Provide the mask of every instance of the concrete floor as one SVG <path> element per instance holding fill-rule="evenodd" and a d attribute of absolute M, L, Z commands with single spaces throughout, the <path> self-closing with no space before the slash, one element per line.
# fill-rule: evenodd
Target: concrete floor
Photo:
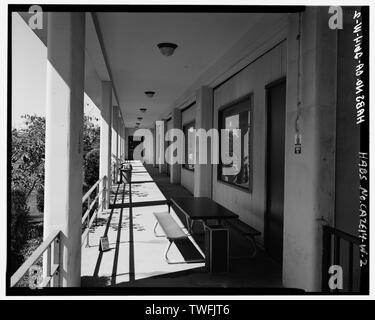
<path fill-rule="evenodd" d="M 89 237 L 90 247 L 82 246 L 82 287 L 101 287 L 105 286 L 120 287 L 193 287 L 202 288 L 206 287 L 231 288 L 281 288 L 281 268 L 262 251 L 253 259 L 246 258 L 249 246 L 245 238 L 230 230 L 230 272 L 223 274 L 211 274 L 206 271 L 203 263 L 168 264 L 164 258 L 164 253 L 169 240 L 155 237 L 153 230 L 155 219 L 152 212 L 167 211 L 167 205 L 148 206 L 147 201 L 164 201 L 172 196 L 185 197 L 193 197 L 188 191 L 179 185 L 171 185 L 167 174 L 161 174 L 151 166 L 147 166 L 147 170 L 140 162 L 133 162 L 132 203 L 143 202 L 141 207 L 133 207 L 131 215 L 128 208 L 114 208 L 105 213 L 101 213 L 96 225 L 91 229 Z M 188 241 L 177 246 L 173 245 L 169 257 L 175 261 L 183 261 L 188 258 L 202 258 L 204 243 L 203 228 L 198 223 L 195 227 L 194 238 L 190 236 Z M 128 185 L 113 185 L 110 204 L 119 206 L 128 203 L 129 199 Z M 105 252 L 99 252 L 98 248 L 99 240 L 102 235 L 108 235 L 110 250 Z M 171 214 L 180 225 L 184 227 L 183 219 L 171 209 Z"/>

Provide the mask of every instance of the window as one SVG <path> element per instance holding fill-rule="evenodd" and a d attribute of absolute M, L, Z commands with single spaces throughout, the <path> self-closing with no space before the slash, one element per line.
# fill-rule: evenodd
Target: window
<path fill-rule="evenodd" d="M 183 126 L 183 130 L 185 139 L 185 164 L 183 165 L 186 169 L 190 170 L 194 170 L 195 154 L 195 122 L 190 123 Z"/>
<path fill-rule="evenodd" d="M 219 111 L 220 146 L 220 162 L 218 166 L 218 179 L 227 183 L 246 189 L 250 190 L 251 185 L 250 181 L 251 177 L 251 143 L 251 116 L 252 96 L 247 96 L 247 97 L 237 102 L 226 107 Z M 227 156 L 232 159 L 229 163 L 223 163 L 221 152 L 227 152 Z M 236 137 L 238 144 L 238 148 L 234 148 L 234 140 Z M 226 146 L 226 150 L 221 150 L 222 146 L 222 142 Z M 225 134 L 221 134 L 221 128 L 226 130 Z"/>

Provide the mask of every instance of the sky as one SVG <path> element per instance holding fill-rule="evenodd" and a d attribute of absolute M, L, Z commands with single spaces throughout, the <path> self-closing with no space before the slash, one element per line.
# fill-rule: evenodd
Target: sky
<path fill-rule="evenodd" d="M 21 17 L 18 13 L 13 13 L 12 16 L 12 111 L 12 127 L 21 127 L 23 122 L 20 115 L 27 114 L 34 114 L 44 116 L 46 104 L 46 81 L 47 49 L 43 42 L 38 38 L 28 25 Z M 99 110 L 89 97 L 85 93 L 84 100 L 84 114 L 99 118 L 100 114 Z"/>

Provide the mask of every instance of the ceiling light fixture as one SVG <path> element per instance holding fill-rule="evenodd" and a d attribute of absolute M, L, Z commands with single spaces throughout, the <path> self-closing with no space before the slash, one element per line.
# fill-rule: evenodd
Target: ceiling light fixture
<path fill-rule="evenodd" d="M 176 44 L 172 43 L 160 43 L 157 45 L 161 53 L 165 56 L 171 56 L 174 52 L 175 50 L 178 46 Z"/>
<path fill-rule="evenodd" d="M 144 92 L 147 97 L 152 98 L 155 94 L 155 92 L 153 91 L 146 91 Z"/>
<path fill-rule="evenodd" d="M 144 113 L 148 110 L 145 108 L 140 108 L 140 110 L 143 114 Z"/>

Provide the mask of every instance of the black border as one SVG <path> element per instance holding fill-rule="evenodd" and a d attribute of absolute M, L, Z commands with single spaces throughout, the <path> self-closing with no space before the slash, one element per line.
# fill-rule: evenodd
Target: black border
<path fill-rule="evenodd" d="M 369 113 L 370 103 L 369 78 L 370 67 L 369 64 L 370 41 L 369 34 L 369 6 L 363 6 L 360 8 L 362 19 L 362 33 L 363 37 L 362 48 L 363 56 L 362 60 L 365 66 L 364 71 L 360 78 L 364 81 L 364 93 L 366 105 L 365 110 L 366 121 L 359 124 L 360 128 L 360 152 L 366 152 L 368 155 L 367 167 L 368 171 L 367 180 L 360 180 L 360 186 L 367 189 L 369 195 L 366 200 L 362 202 L 367 206 L 367 225 L 368 229 L 367 236 L 365 243 L 368 254 L 367 257 L 368 262 L 366 266 L 362 266 L 363 270 L 361 276 L 363 275 L 367 278 L 361 281 L 364 285 L 360 290 L 364 292 L 369 292 L 370 272 L 370 265 L 371 261 L 370 252 L 370 237 L 371 235 L 369 230 L 370 226 L 370 158 L 369 139 L 370 117 L 370 111 Z"/>
<path fill-rule="evenodd" d="M 11 172 L 10 158 L 11 150 L 11 139 L 12 99 L 12 74 L 11 70 L 12 62 L 12 12 L 22 11 L 27 13 L 31 4 L 8 4 L 8 33 L 7 42 L 8 48 L 7 71 L 7 165 L 7 245 L 6 288 L 5 294 L 9 296 L 47 296 L 86 295 L 172 295 L 298 295 L 304 294 L 321 296 L 326 294 L 318 292 L 307 293 L 300 289 L 252 288 L 168 288 L 146 288 L 138 287 L 116 288 L 67 288 L 48 288 L 41 290 L 32 290 L 28 288 L 10 288 L 9 262 L 10 240 L 10 193 L 10 181 L 9 176 Z M 61 12 L 66 11 L 73 12 L 90 11 L 111 12 L 115 11 L 120 12 L 201 12 L 224 13 L 264 12 L 273 13 L 295 13 L 305 11 L 305 6 L 277 6 L 201 5 L 102 5 L 70 5 L 58 4 L 50 5 L 42 5 L 42 10 Z M 363 49 L 366 66 L 363 76 L 364 82 L 364 93 L 367 103 L 366 111 L 367 121 L 360 126 L 361 139 L 361 152 L 369 152 L 369 66 L 369 6 L 361 7 L 363 26 Z M 41 301 L 23 301 L 29 306 L 23 309 L 18 306 L 19 301 L 8 301 L 12 306 L 12 312 L 16 308 L 20 311 L 24 310 L 29 315 L 31 309 L 39 309 L 36 305 Z M 106 312 L 102 314 L 108 315 L 108 308 L 93 308 L 91 312 Z M 290 306 L 290 301 L 273 301 L 274 304 L 280 306 L 286 304 Z M 66 300 L 65 305 L 70 306 L 79 302 Z M 361 308 L 358 300 L 356 304 L 358 308 L 354 308 L 356 316 Z M 336 317 L 340 308 L 327 309 L 332 311 Z M 364 295 L 361 293 L 340 293 L 340 295 Z M 248 310 L 249 302 L 245 301 L 245 310 Z M 137 302 L 150 305 L 151 301 Z M 306 301 L 299 303 L 306 307 Z M 369 181 L 366 185 L 369 191 Z M 177 301 L 176 304 L 181 304 L 182 301 Z M 321 315 L 320 309 L 317 315 Z M 312 307 L 311 311 L 317 310 Z M 347 306 L 348 301 L 344 301 Z M 243 316 L 243 312 L 238 315 Z M 340 303 L 340 307 L 344 305 Z"/>
<path fill-rule="evenodd" d="M 143 300 L 119 300 L 115 301 L 107 300 L 92 301 L 78 300 L 51 301 L 25 300 L 16 300 L 1 301 L 0 306 L 3 311 L 17 312 L 20 317 L 30 318 L 30 311 L 35 310 L 41 310 L 44 312 L 38 312 L 38 318 L 49 318 L 58 310 L 74 310 L 74 315 L 78 315 L 87 318 L 107 318 L 112 313 L 118 311 L 119 316 L 126 317 L 131 313 L 131 318 L 136 319 L 173 319 L 173 315 L 146 315 L 146 308 L 154 305 L 157 307 L 178 307 L 186 310 L 186 312 L 180 311 L 175 319 L 242 319 L 250 317 L 269 317 L 274 314 L 278 316 L 281 314 L 287 314 L 289 319 L 302 319 L 307 312 L 312 319 L 320 319 L 324 313 L 325 318 L 353 318 L 358 317 L 358 314 L 367 314 L 366 311 L 372 311 L 373 301 L 327 301 L 321 300 L 309 301 L 283 300 L 285 301 L 271 300 L 266 301 L 256 300 L 240 300 L 216 301 L 212 299 L 202 300 L 187 300 L 186 298 L 182 300 L 160 300 L 156 299 L 147 301 Z M 189 309 L 189 305 L 216 305 L 228 306 L 229 314 L 204 315 L 192 314 Z"/>
<path fill-rule="evenodd" d="M 151 5 L 147 4 L 143 5 L 113 4 L 101 4 L 97 5 L 83 4 L 69 4 L 69 5 L 61 3 L 62 4 L 41 4 L 43 11 L 47 12 L 51 11 L 56 12 L 143 12 L 176 13 L 181 12 L 192 13 L 196 12 L 199 13 L 203 12 L 204 13 L 296 13 L 305 11 L 306 6 L 281 5 L 283 6 L 269 5 L 264 6 L 262 5 Z M 28 12 L 30 7 L 33 4 L 8 4 L 8 11 L 15 11 Z"/>

